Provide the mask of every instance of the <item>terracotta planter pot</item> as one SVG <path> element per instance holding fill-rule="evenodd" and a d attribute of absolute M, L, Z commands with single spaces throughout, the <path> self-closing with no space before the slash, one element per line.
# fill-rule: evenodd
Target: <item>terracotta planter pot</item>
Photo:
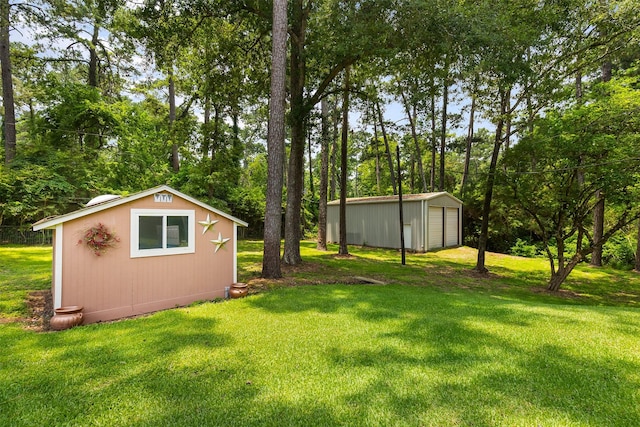
<path fill-rule="evenodd" d="M 50 329 L 58 331 L 68 329 L 72 327 L 77 326 L 81 324 L 83 320 L 82 306 L 68 306 L 66 307 L 61 307 L 55 310 L 55 314 L 50 320 Z"/>
<path fill-rule="evenodd" d="M 248 291 L 248 286 L 244 283 L 236 283 L 232 284 L 229 290 L 229 294 L 230 298 L 241 298 L 247 295 Z"/>

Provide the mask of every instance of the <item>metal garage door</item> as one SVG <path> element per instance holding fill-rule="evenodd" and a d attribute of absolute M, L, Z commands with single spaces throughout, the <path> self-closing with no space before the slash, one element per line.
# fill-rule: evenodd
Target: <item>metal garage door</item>
<path fill-rule="evenodd" d="M 411 224 L 403 224 L 403 229 L 404 245 L 406 249 L 413 249 L 412 242 L 412 228 Z"/>
<path fill-rule="evenodd" d="M 444 209 L 441 207 L 429 207 L 428 249 L 440 248 L 443 247 L 443 232 L 444 220 L 443 222 Z"/>
<path fill-rule="evenodd" d="M 457 208 L 446 208 L 446 247 L 455 246 L 460 245 L 459 238 L 459 217 Z"/>

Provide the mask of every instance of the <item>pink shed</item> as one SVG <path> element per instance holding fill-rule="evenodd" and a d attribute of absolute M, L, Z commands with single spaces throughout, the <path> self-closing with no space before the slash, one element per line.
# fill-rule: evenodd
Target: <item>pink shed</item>
<path fill-rule="evenodd" d="M 54 229 L 52 287 L 54 307 L 77 305 L 84 307 L 84 324 L 111 320 L 189 304 L 195 301 L 224 297 L 226 288 L 237 281 L 237 226 L 248 226 L 242 221 L 167 186 L 161 186 L 124 197 L 117 196 L 97 198 L 85 208 L 66 214 L 41 220 L 34 225 L 33 230 Z M 98 254 L 86 244 L 87 231 L 98 229 L 107 230 L 112 239 L 111 244 Z"/>

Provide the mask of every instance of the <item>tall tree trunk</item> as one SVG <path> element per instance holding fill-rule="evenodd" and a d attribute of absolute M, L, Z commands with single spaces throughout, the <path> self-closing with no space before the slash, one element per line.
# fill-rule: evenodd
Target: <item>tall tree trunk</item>
<path fill-rule="evenodd" d="M 343 103 L 341 149 L 341 178 L 339 219 L 340 223 L 339 228 L 339 254 L 344 255 L 348 255 L 346 220 L 346 206 L 347 184 L 347 150 L 349 126 L 348 116 L 349 110 L 349 96 L 350 84 L 349 80 L 350 74 L 350 67 L 346 66 L 345 71 Z"/>
<path fill-rule="evenodd" d="M 471 97 L 471 105 L 470 110 L 468 132 L 466 141 L 464 166 L 461 184 L 461 193 L 464 198 L 466 186 L 468 180 L 470 161 L 471 155 L 472 143 L 474 135 L 474 124 L 476 104 L 476 98 L 475 94 L 476 90 L 474 83 L 474 88 Z"/>
<path fill-rule="evenodd" d="M 329 137 L 329 119 L 328 102 L 324 98 L 321 102 L 321 154 L 319 199 L 318 220 L 318 226 L 317 249 L 327 251 L 326 238 L 327 214 L 328 171 Z"/>
<path fill-rule="evenodd" d="M 612 76 L 612 64 L 610 60 L 606 60 L 603 64 L 601 68 L 601 78 L 603 82 L 608 82 L 611 80 Z"/>
<path fill-rule="evenodd" d="M 390 173 L 390 177 L 394 195 L 397 194 L 397 190 L 396 175 L 395 177 L 393 158 L 390 147 L 382 114 L 380 106 L 378 101 L 376 101 L 376 107 L 378 118 L 380 125 L 386 152 L 389 169 Z"/>
<path fill-rule="evenodd" d="M 509 150 L 510 146 L 510 138 L 512 125 L 511 122 L 511 115 L 507 115 L 505 118 L 505 130 L 504 147 L 505 151 Z M 511 88 L 507 92 L 507 100 L 506 111 L 511 111 Z"/>
<path fill-rule="evenodd" d="M 604 231 L 605 196 L 601 190 L 597 190 L 595 194 L 596 200 L 597 200 L 593 211 L 593 240 L 594 248 L 589 265 L 598 267 L 602 267 L 602 245 L 600 243 L 603 237 Z"/>
<path fill-rule="evenodd" d="M 240 138 L 239 114 L 237 106 L 234 106 L 231 111 L 232 125 L 232 154 L 233 170 L 235 171 L 232 177 L 234 186 L 238 185 L 240 181 L 242 162 L 245 148 Z"/>
<path fill-rule="evenodd" d="M 448 77 L 449 69 L 448 61 L 445 65 L 445 71 L 443 83 L 442 109 L 441 114 L 441 128 L 439 168 L 439 191 L 445 191 L 445 159 L 446 143 L 447 121 L 448 94 L 449 86 L 449 81 Z"/>
<path fill-rule="evenodd" d="M 306 23 L 302 0 L 293 0 L 292 32 L 296 36 L 291 38 L 290 78 L 291 84 L 291 145 L 287 181 L 287 202 L 285 214 L 285 236 L 283 260 L 287 265 L 298 265 L 302 260 L 300 252 L 302 195 L 304 184 L 303 169 L 304 171 L 305 126 L 306 116 L 304 108 L 305 61 L 304 54 Z"/>
<path fill-rule="evenodd" d="M 422 155 L 418 137 L 416 127 L 416 122 L 417 118 L 416 109 L 415 105 L 413 105 L 413 115 L 408 102 L 404 92 L 400 89 L 403 102 L 409 121 L 411 130 L 412 138 L 414 142 L 416 152 L 416 156 L 418 167 L 418 172 L 421 178 L 423 190 L 423 192 L 427 192 L 428 190 L 426 179 L 424 172 L 422 161 Z"/>
<path fill-rule="evenodd" d="M 415 182 L 415 166 L 416 162 L 415 160 L 415 156 L 412 152 L 410 159 L 410 175 L 409 180 L 410 190 L 411 194 L 416 192 L 415 187 L 416 187 Z M 400 179 L 399 181 L 399 187 L 401 186 Z"/>
<path fill-rule="evenodd" d="M 640 220 L 638 221 L 637 240 L 635 258 L 635 262 L 634 271 L 639 272 L 640 272 Z"/>
<path fill-rule="evenodd" d="M 506 112 L 507 100 L 506 91 L 500 89 L 500 96 L 501 100 L 500 113 L 497 123 L 494 141 L 494 145 L 487 180 L 483 206 L 483 210 L 481 228 L 478 245 L 478 251 L 477 262 L 475 270 L 482 273 L 488 272 L 485 264 L 485 260 L 488 240 L 489 217 L 491 209 L 491 204 L 498 158 L 503 140 L 504 116 Z"/>
<path fill-rule="evenodd" d="M 203 120 L 204 122 L 202 127 L 203 131 L 203 138 L 202 149 L 203 159 L 208 159 L 209 151 L 211 146 L 210 129 L 211 105 L 211 101 L 208 95 L 205 96 L 203 112 Z"/>
<path fill-rule="evenodd" d="M 605 196 L 602 191 L 599 189 L 594 193 L 597 201 L 593 211 L 593 233 L 594 249 L 591 256 L 590 265 L 596 267 L 602 267 L 602 262 L 603 246 L 596 244 L 602 240 L 604 229 L 605 201 Z M 601 70 L 601 78 L 603 82 L 610 82 L 612 75 L 612 66 L 611 62 L 608 58 L 602 65 Z"/>
<path fill-rule="evenodd" d="M 171 146 L 171 163 L 173 172 L 175 173 L 179 172 L 180 166 L 178 147 L 176 139 L 175 125 L 176 117 L 176 107 L 175 84 L 173 69 L 173 64 L 171 64 L 169 70 L 168 76 L 169 96 L 169 133 L 172 145 Z"/>
<path fill-rule="evenodd" d="M 94 88 L 98 88 L 98 60 L 97 47 L 99 40 L 99 35 L 100 25 L 97 21 L 93 23 L 93 28 L 91 42 L 89 49 L 88 79 L 88 85 Z M 101 144 L 95 131 L 87 134 L 85 138 L 85 146 L 92 149 L 96 149 L 100 148 Z"/>
<path fill-rule="evenodd" d="M 217 152 L 221 149 L 221 126 L 220 107 L 216 104 L 214 107 L 214 119 L 213 123 L 212 136 L 210 156 L 210 169 L 209 173 L 214 173 L 214 166 Z"/>
<path fill-rule="evenodd" d="M 0 0 L 0 61 L 2 84 L 2 95 L 4 111 L 3 123 L 4 127 L 4 132 L 5 164 L 8 165 L 12 162 L 16 154 L 16 142 L 17 138 L 16 131 L 16 123 L 14 97 L 14 93 L 12 81 L 12 68 L 10 54 L 10 40 L 9 36 L 10 24 L 10 6 L 8 0 Z"/>
<path fill-rule="evenodd" d="M 527 121 L 528 119 L 527 127 L 529 134 L 533 134 L 534 130 L 534 115 L 535 115 L 531 91 L 527 90 L 526 92 L 525 99 L 527 115 Z M 525 78 L 525 87 L 529 87 L 531 84 L 531 79 L 528 74 Z M 530 46 L 527 50 L 527 56 L 526 60 L 528 64 L 531 59 L 531 49 Z"/>
<path fill-rule="evenodd" d="M 339 129 L 338 125 L 340 117 L 339 110 L 337 106 L 337 98 L 334 104 L 333 117 L 333 131 L 331 141 L 330 158 L 330 162 L 329 171 L 330 179 L 329 200 L 336 200 L 336 187 L 337 169 L 337 165 L 336 158 L 338 149 L 338 145 L 337 143 L 339 134 L 338 129 Z"/>
<path fill-rule="evenodd" d="M 583 96 L 582 74 L 580 70 L 577 70 L 575 78 L 575 82 L 576 98 L 579 104 L 582 104 Z"/>
<path fill-rule="evenodd" d="M 431 98 L 431 159 L 430 184 L 430 191 L 435 191 L 436 164 L 437 150 L 436 124 L 435 93 L 432 91 Z"/>
<path fill-rule="evenodd" d="M 401 265 L 406 265 L 406 250 L 405 246 L 404 225 L 403 201 L 402 182 L 402 172 L 400 158 L 400 149 L 399 144 L 396 148 L 396 153 L 398 180 L 398 195 L 399 215 L 400 237 L 401 259 Z"/>
<path fill-rule="evenodd" d="M 309 189 L 312 201 L 315 197 L 315 192 L 313 179 L 312 148 L 311 133 L 309 129 L 307 132 L 308 137 L 307 138 L 308 157 L 309 177 Z"/>
<path fill-rule="evenodd" d="M 283 180 L 285 126 L 286 70 L 287 42 L 287 0 L 273 0 L 273 22 L 271 79 L 268 140 L 268 170 L 264 230 L 264 244 L 262 278 L 278 278 L 282 276 L 280 265 L 281 219 Z"/>
<path fill-rule="evenodd" d="M 222 121 L 220 111 L 221 107 L 217 104 L 213 106 L 214 110 L 214 114 L 212 134 L 210 149 L 209 174 L 213 174 L 215 170 L 216 164 L 216 157 L 222 146 L 221 141 L 221 123 Z M 213 196 L 213 183 L 210 186 L 210 196 Z"/>
<path fill-rule="evenodd" d="M 376 184 L 377 194 L 381 194 L 381 172 L 380 161 L 379 140 L 377 126 L 377 122 L 375 118 L 373 119 L 374 135 L 374 139 L 373 144 L 374 142 L 375 156 L 376 156 L 375 161 L 376 180 Z"/>
<path fill-rule="evenodd" d="M 98 85 L 98 60 L 97 47 L 99 40 L 99 33 L 100 27 L 98 23 L 94 21 L 93 30 L 91 44 L 89 50 L 89 56 L 88 79 L 88 85 L 97 89 Z"/>

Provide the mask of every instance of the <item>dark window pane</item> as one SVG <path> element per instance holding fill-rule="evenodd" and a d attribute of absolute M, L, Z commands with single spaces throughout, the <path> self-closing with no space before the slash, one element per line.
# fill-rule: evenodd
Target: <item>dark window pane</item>
<path fill-rule="evenodd" d="M 167 248 L 178 247 L 188 247 L 188 216 L 167 216 Z"/>
<path fill-rule="evenodd" d="M 163 217 L 159 216 L 139 216 L 139 249 L 155 249 L 162 248 L 162 229 Z"/>

